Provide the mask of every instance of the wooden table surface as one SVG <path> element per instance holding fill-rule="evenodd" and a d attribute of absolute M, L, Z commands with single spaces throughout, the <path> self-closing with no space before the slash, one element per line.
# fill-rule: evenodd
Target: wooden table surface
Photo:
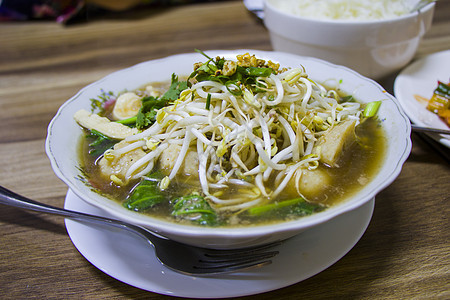
<path fill-rule="evenodd" d="M 54 174 L 44 150 L 47 125 L 60 106 L 84 86 L 112 72 L 140 62 L 178 53 L 192 52 L 196 48 L 203 50 L 249 48 L 264 50 L 272 50 L 268 34 L 262 23 L 247 11 L 241 1 L 221 1 L 159 9 L 147 8 L 127 12 L 94 15 L 87 21 L 65 27 L 52 21 L 32 21 L 0 24 L 0 118 L 2 123 L 0 133 L 0 185 L 41 202 L 62 207 L 67 188 Z M 377 196 L 373 218 L 363 237 L 347 255 L 326 270 L 302 282 L 270 292 L 242 298 L 249 299 L 450 299 L 449 189 L 450 175 L 449 162 L 432 146 L 413 133 L 413 149 L 397 180 Z M 63 219 L 59 217 L 32 213 L 0 205 L 0 299 L 47 299 L 169 299 L 170 297 L 138 289 L 110 277 L 89 263 L 75 248 L 67 235 Z M 450 1 L 438 1 L 432 29 L 427 33 L 418 50 L 417 57 L 439 51 L 450 49 Z M 395 76 L 391 77 L 379 82 L 390 92 Z M 447 154 L 450 149 L 441 147 Z"/>

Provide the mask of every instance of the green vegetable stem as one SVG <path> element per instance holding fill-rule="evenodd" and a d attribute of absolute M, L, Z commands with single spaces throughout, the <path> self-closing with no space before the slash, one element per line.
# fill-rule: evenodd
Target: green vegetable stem
<path fill-rule="evenodd" d="M 376 116 L 376 115 L 381 105 L 381 101 L 374 101 L 369 103 L 368 103 L 363 112 L 363 117 L 370 118 Z"/>
<path fill-rule="evenodd" d="M 295 199 L 285 200 L 280 202 L 276 202 L 260 206 L 250 208 L 247 213 L 251 216 L 260 216 L 271 213 L 270 214 L 286 212 L 299 216 L 303 216 L 310 215 L 315 212 L 319 211 L 323 209 L 320 205 L 307 202 L 304 198 L 300 197 Z"/>

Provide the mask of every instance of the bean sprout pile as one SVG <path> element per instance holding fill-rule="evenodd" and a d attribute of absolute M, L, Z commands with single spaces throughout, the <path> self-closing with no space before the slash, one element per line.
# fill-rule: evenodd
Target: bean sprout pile
<path fill-rule="evenodd" d="M 359 121 L 361 112 L 359 102 L 343 102 L 336 90 L 329 90 L 309 78 L 303 67 L 279 70 L 279 65 L 261 60 L 247 54 L 237 56 L 237 61 L 226 60 L 222 69 L 217 70 L 217 62 L 221 58 L 211 59 L 205 63 L 196 65 L 197 75 L 189 80 L 193 83 L 181 92 L 179 98 L 169 105 L 158 110 L 155 124 L 125 139 L 129 144 L 125 147 L 108 151 L 107 155 L 118 156 L 134 149 L 142 148 L 147 154 L 136 161 L 127 172 L 126 181 L 144 177 L 157 166 L 160 155 L 173 143 L 181 147 L 173 168 L 160 184 L 161 189 L 167 188 L 180 171 L 182 165 L 188 151 L 194 149 L 198 158 L 198 174 L 201 192 L 214 208 L 220 211 L 238 211 L 264 203 L 280 194 L 291 179 L 298 183 L 302 174 L 301 169 L 314 169 L 318 167 L 321 153 L 317 142 L 321 136 L 342 121 L 352 119 Z M 253 83 L 238 81 L 224 84 L 218 80 L 197 80 L 203 69 L 209 69 L 216 74 L 233 74 L 238 66 L 268 69 L 272 72 L 267 76 L 256 76 Z M 231 188 L 238 192 L 231 195 L 226 191 Z"/>

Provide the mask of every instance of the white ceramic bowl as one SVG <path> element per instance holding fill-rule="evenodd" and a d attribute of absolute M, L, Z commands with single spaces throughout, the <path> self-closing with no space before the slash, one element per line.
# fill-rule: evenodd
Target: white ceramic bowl
<path fill-rule="evenodd" d="M 392 19 L 367 21 L 317 19 L 302 17 L 287 13 L 277 8 L 276 0 L 264 0 L 264 23 L 270 34 L 272 46 L 275 51 L 280 51 L 323 59 L 339 65 L 343 65 L 355 70 L 363 75 L 373 79 L 379 79 L 404 67 L 414 56 L 421 39 L 431 25 L 434 9 L 434 3 L 427 5 L 419 12 L 412 13 Z"/>
<path fill-rule="evenodd" d="M 119 204 L 102 196 L 83 183 L 78 160 L 77 147 L 82 131 L 73 119 L 74 113 L 81 108 L 90 109 L 90 99 L 99 95 L 101 90 L 117 92 L 127 89 L 132 90 L 152 81 L 162 81 L 170 78 L 173 71 L 178 75 L 189 75 L 195 62 L 204 61 L 204 57 L 197 53 L 176 55 L 161 59 L 145 62 L 114 73 L 84 88 L 73 97 L 63 104 L 49 125 L 46 143 L 46 151 L 56 175 L 66 183 L 73 192 L 85 201 L 103 209 L 120 219 L 145 226 L 175 240 L 200 246 L 224 248 L 248 246 L 288 238 L 360 206 L 370 200 L 381 190 L 390 184 L 398 175 L 404 162 L 410 153 L 410 122 L 401 109 L 396 99 L 387 93 L 376 83 L 347 68 L 331 64 L 318 59 L 303 57 L 285 53 L 250 50 L 220 51 L 206 51 L 211 57 L 220 56 L 231 59 L 236 59 L 236 55 L 248 52 L 262 59 L 278 62 L 283 66 L 297 67 L 303 64 L 311 78 L 321 82 L 331 80 L 342 81 L 340 88 L 364 102 L 385 99 L 378 114 L 383 121 L 382 125 L 388 133 L 387 154 L 379 173 L 364 189 L 342 203 L 317 214 L 294 221 L 271 225 L 242 228 L 207 228 L 175 224 L 156 219 L 125 209 Z"/>

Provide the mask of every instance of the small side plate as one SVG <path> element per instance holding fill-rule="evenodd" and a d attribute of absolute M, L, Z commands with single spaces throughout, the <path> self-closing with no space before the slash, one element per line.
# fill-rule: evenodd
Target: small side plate
<path fill-rule="evenodd" d="M 448 126 L 435 114 L 425 109 L 427 104 L 416 99 L 421 97 L 430 99 L 437 85 L 438 80 L 447 83 L 450 81 L 450 50 L 445 51 L 438 52 L 421 58 L 415 61 L 403 70 L 397 77 L 394 84 L 394 91 L 395 95 L 403 109 L 413 123 L 422 126 L 435 128 L 448 129 Z M 436 134 L 429 134 L 433 139 L 450 148 L 450 140 L 447 136 Z"/>

